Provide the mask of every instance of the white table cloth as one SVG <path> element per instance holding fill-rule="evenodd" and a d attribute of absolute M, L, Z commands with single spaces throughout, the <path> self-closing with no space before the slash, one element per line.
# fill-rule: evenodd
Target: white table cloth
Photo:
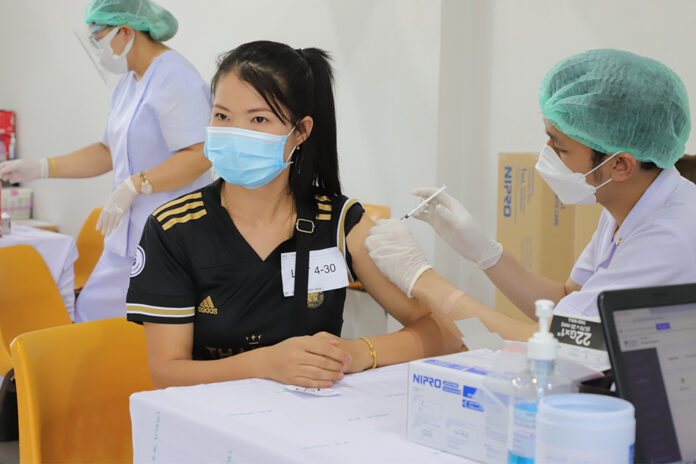
<path fill-rule="evenodd" d="M 74 238 L 70 236 L 13 223 L 9 234 L 4 234 L 0 239 L 0 247 L 5 247 L 22 244 L 30 245 L 37 250 L 45 262 L 58 288 L 71 319 L 73 318 L 74 308 L 74 263 L 79 255 Z"/>
<path fill-rule="evenodd" d="M 216 463 L 370 463 L 375 462 L 398 463 L 469 463 L 474 462 L 408 441 L 406 433 L 408 364 L 401 364 L 346 376 L 334 389 L 341 393 L 337 396 L 319 397 L 288 391 L 283 384 L 268 380 L 252 379 L 186 387 L 177 387 L 133 394 L 129 400 L 133 432 L 134 462 L 193 463 L 197 462 Z"/>

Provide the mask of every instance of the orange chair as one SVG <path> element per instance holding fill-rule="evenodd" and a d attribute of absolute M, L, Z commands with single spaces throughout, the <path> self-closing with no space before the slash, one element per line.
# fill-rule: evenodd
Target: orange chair
<path fill-rule="evenodd" d="M 0 282 L 2 286 L 0 293 L 0 375 L 5 375 L 13 367 L 10 352 L 10 343 L 17 335 L 30 331 L 61 325 L 72 324 L 59 291 L 51 274 L 40 254 L 30 245 L 16 245 L 10 247 L 0 248 Z"/>
<path fill-rule="evenodd" d="M 16 379 L 19 416 L 20 463 L 132 462 L 132 446 L 129 398 L 132 393 L 152 389 L 148 367 L 145 338 L 142 326 L 128 322 L 123 318 L 115 318 L 46 329 L 20 335 L 13 342 L 11 347 Z"/>
<path fill-rule="evenodd" d="M 75 280 L 75 293 L 77 294 L 82 290 L 99 259 L 102 253 L 104 245 L 104 237 L 100 232 L 96 230 L 96 224 L 103 207 L 98 207 L 91 211 L 80 230 L 76 240 L 79 255 L 74 264 Z"/>
<path fill-rule="evenodd" d="M 362 204 L 365 210 L 365 214 L 371 219 L 375 222 L 379 219 L 386 219 L 390 218 L 390 206 L 367 204 Z M 348 287 L 349 289 L 360 290 L 364 291 L 364 287 L 358 280 L 349 284 Z"/>

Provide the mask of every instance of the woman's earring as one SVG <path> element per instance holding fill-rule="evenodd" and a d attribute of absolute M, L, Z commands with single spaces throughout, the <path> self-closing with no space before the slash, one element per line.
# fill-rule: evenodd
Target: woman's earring
<path fill-rule="evenodd" d="M 298 151 L 300 151 L 301 144 L 299 144 L 295 146 L 295 150 Z"/>

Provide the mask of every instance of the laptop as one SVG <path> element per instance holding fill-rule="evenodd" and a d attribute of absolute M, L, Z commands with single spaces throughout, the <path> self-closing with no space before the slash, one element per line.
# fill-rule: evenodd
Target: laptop
<path fill-rule="evenodd" d="M 597 299 L 618 396 L 631 402 L 635 406 L 636 426 L 635 463 L 696 462 L 696 283 L 690 284 L 609 291 L 602 292 Z"/>

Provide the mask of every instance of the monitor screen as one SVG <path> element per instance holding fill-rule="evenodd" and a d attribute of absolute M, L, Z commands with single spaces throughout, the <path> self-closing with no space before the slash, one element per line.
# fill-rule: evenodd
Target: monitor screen
<path fill-rule="evenodd" d="M 693 422 L 696 415 L 696 303 L 676 305 L 617 310 L 613 311 L 615 336 L 618 340 L 618 350 L 614 354 L 613 364 L 616 375 L 619 394 L 633 403 L 636 409 L 637 433 L 636 441 L 641 444 L 643 457 L 648 462 L 696 461 L 696 427 Z"/>

